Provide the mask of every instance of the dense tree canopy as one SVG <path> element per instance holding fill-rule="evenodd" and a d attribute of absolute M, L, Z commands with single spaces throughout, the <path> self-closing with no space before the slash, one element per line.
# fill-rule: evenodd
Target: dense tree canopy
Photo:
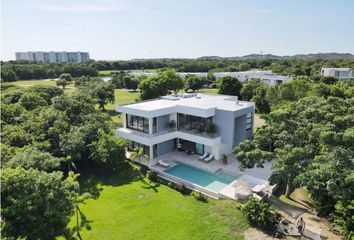
<path fill-rule="evenodd" d="M 240 91 L 242 87 L 242 84 L 237 78 L 229 76 L 228 76 L 221 78 L 218 88 L 218 93 L 228 95 L 240 96 Z"/>
<path fill-rule="evenodd" d="M 331 97 L 327 99 L 312 97 L 307 97 L 270 113 L 269 124 L 257 131 L 252 142 L 247 141 L 242 143 L 233 150 L 242 167 L 247 168 L 255 166 L 261 166 L 265 162 L 274 159 L 273 165 L 274 171 L 271 178 L 272 182 L 287 183 L 287 196 L 293 186 L 305 186 L 308 190 L 311 197 L 316 203 L 320 211 L 333 213 L 337 218 L 336 222 L 343 233 L 347 234 L 354 229 L 343 224 L 344 219 L 349 219 L 348 214 L 352 214 L 351 202 L 354 197 L 353 179 L 354 173 L 354 166 L 353 162 L 354 156 L 354 98 L 346 99 Z"/>
<path fill-rule="evenodd" d="M 1 196 L 2 236 L 10 238 L 43 239 L 54 239 L 58 236 L 62 235 L 64 230 L 69 222 L 74 208 L 74 204 L 72 187 L 69 181 L 62 181 L 63 175 L 61 172 L 47 173 L 32 169 L 26 170 L 22 168 L 11 169 L 6 167 L 2 172 L 1 177 Z"/>
<path fill-rule="evenodd" d="M 189 90 L 190 89 L 194 91 L 195 91 L 202 88 L 205 83 L 206 83 L 206 79 L 204 78 L 198 77 L 194 75 L 190 74 L 187 74 L 185 78 L 185 90 Z"/>
<path fill-rule="evenodd" d="M 170 91 L 177 91 L 184 88 L 184 82 L 181 77 L 178 76 L 174 70 L 164 70 L 159 72 L 158 72 L 156 76 L 149 78 L 143 79 L 139 84 L 139 88 L 141 91 L 141 98 L 144 99 L 149 99 L 154 98 L 165 95 Z"/>

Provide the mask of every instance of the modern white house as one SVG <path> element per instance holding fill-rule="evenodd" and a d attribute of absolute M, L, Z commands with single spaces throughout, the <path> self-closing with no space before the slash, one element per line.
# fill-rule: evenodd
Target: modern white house
<path fill-rule="evenodd" d="M 77 63 L 86 62 L 90 60 L 89 53 L 87 52 L 56 52 L 52 51 L 48 52 L 41 51 L 31 52 L 33 51 L 30 51 L 26 52 L 16 52 L 15 54 L 16 60 L 23 60 L 36 62 L 41 63 Z"/>
<path fill-rule="evenodd" d="M 131 143 L 131 148 L 142 147 L 151 160 L 171 151 L 180 150 L 201 155 L 207 153 L 215 159 L 219 160 L 223 154 L 229 154 L 237 144 L 246 139 L 252 139 L 253 135 L 253 127 L 255 107 L 254 102 L 249 102 L 239 101 L 236 96 L 199 94 L 194 93 L 192 94 L 180 94 L 165 96 L 158 99 L 130 104 L 117 106 L 117 111 L 123 114 L 123 127 L 117 130 L 117 135 L 128 139 Z M 216 131 L 212 131 L 214 127 Z"/>
<path fill-rule="evenodd" d="M 261 81 L 270 85 L 282 84 L 283 83 L 288 82 L 292 80 L 292 76 L 285 76 L 281 75 L 273 74 L 271 70 L 266 70 L 268 71 L 254 71 L 234 72 L 218 72 L 214 73 L 215 79 L 217 80 L 223 77 L 229 76 L 234 77 L 243 82 L 247 80 L 256 79 L 260 79 Z"/>
<path fill-rule="evenodd" d="M 338 78 L 340 80 L 349 80 L 354 79 L 354 77 L 353 72 L 351 68 L 322 68 L 321 71 L 321 75 L 326 76 L 330 76 Z"/>
<path fill-rule="evenodd" d="M 129 151 L 141 147 L 150 158 L 148 162 L 135 160 L 146 165 L 161 177 L 177 184 L 181 184 L 193 190 L 198 191 L 213 198 L 222 198 L 244 200 L 251 196 L 261 199 L 268 193 L 273 191 L 274 187 L 267 181 L 272 171 L 269 163 L 264 164 L 264 168 L 247 169 L 241 172 L 239 168 L 240 164 L 231 153 L 234 147 L 246 139 L 252 139 L 255 107 L 254 103 L 241 101 L 235 96 L 222 95 L 194 94 L 178 94 L 165 96 L 157 99 L 130 104 L 117 106 L 117 111 L 123 114 L 123 127 L 116 130 L 118 136 L 128 139 L 130 143 L 127 154 L 129 158 Z M 211 131 L 210 126 L 214 126 L 215 131 Z"/>

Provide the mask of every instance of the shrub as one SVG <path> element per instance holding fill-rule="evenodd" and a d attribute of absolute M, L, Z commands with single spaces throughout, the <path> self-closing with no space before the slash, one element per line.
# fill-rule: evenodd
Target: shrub
<path fill-rule="evenodd" d="M 200 192 L 195 192 L 194 190 L 191 194 L 191 196 L 195 198 L 196 200 L 204 202 L 207 202 L 207 197 Z"/>
<path fill-rule="evenodd" d="M 187 188 L 186 187 L 185 185 L 181 183 L 179 183 L 175 184 L 176 191 L 177 190 L 182 193 L 186 193 Z"/>
<path fill-rule="evenodd" d="M 228 161 L 228 158 L 226 154 L 223 154 L 222 157 L 222 163 L 226 165 Z"/>
<path fill-rule="evenodd" d="M 146 177 L 147 178 L 151 181 L 156 181 L 157 179 L 157 174 L 154 172 L 149 170 L 148 172 L 147 170 Z"/>
<path fill-rule="evenodd" d="M 211 123 L 213 122 L 208 122 L 206 128 L 206 132 L 211 135 L 215 133 L 216 132 L 216 128 L 215 124 Z"/>
<path fill-rule="evenodd" d="M 170 188 L 174 188 L 174 183 L 172 182 L 168 182 L 167 184 Z"/>
<path fill-rule="evenodd" d="M 250 198 L 245 204 L 242 208 L 242 212 L 251 223 L 256 226 L 260 228 L 265 229 L 271 225 L 272 221 L 272 213 L 271 213 L 269 204 L 262 202 L 261 202 L 254 198 Z"/>

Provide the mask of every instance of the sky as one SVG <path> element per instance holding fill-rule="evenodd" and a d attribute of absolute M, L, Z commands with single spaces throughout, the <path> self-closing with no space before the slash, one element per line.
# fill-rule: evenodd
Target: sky
<path fill-rule="evenodd" d="M 202 56 L 220 56 L 224 57 L 239 56 L 260 52 L 281 55 L 327 52 L 354 53 L 354 0 L 194 0 L 1 0 L 1 41 L 0 60 L 15 60 L 15 51 L 88 51 L 93 60 L 122 60 L 138 58 L 196 58 Z"/>

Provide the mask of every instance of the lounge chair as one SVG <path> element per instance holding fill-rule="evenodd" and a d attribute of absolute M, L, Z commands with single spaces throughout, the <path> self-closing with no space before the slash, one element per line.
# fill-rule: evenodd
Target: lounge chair
<path fill-rule="evenodd" d="M 214 159 L 214 154 L 212 153 L 209 155 L 210 156 L 204 159 L 203 160 L 203 161 L 208 163 L 208 162 L 212 161 L 213 157 Z"/>
<path fill-rule="evenodd" d="M 167 167 L 166 168 L 170 166 L 170 163 L 166 162 L 163 160 L 159 160 L 158 163 L 160 165 L 163 167 Z"/>
<path fill-rule="evenodd" d="M 197 159 L 202 160 L 206 158 L 207 156 L 208 158 L 209 153 L 205 152 L 205 153 Z"/>

